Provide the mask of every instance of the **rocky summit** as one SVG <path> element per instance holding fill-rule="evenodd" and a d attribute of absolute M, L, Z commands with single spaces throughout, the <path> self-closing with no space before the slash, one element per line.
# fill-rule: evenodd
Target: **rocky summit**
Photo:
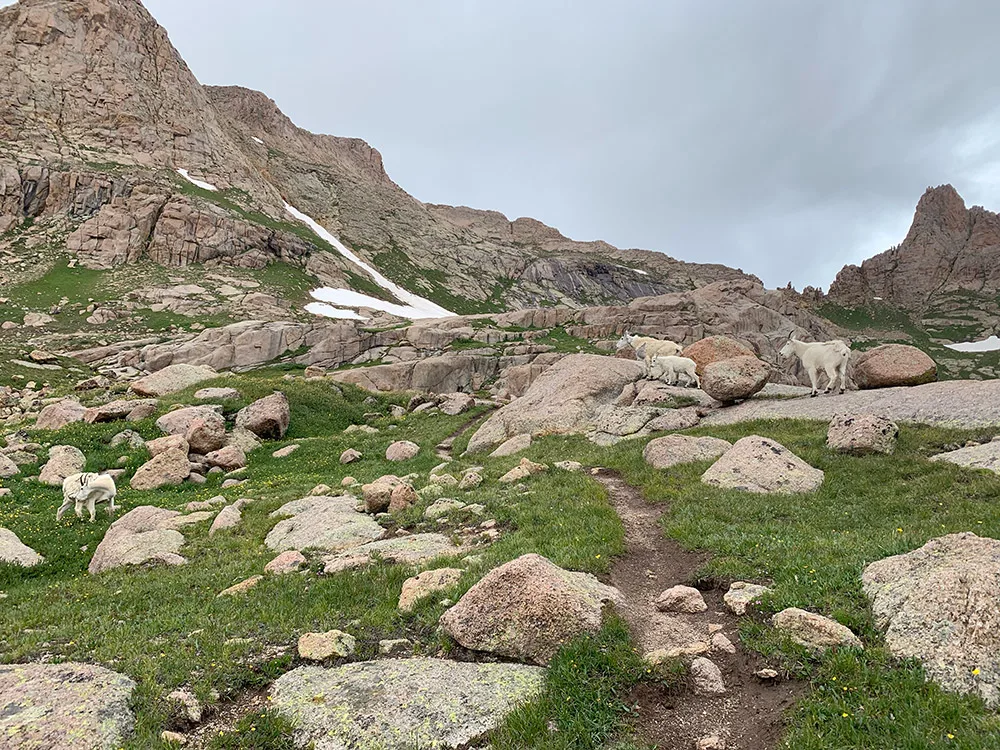
<path fill-rule="evenodd" d="M 946 185 L 926 192 L 903 244 L 841 273 L 828 293 L 769 288 L 742 270 L 572 239 L 538 220 L 418 201 L 392 180 L 378 150 L 360 139 L 310 133 L 294 124 L 266 94 L 235 86 L 202 86 L 140 0 L 22 0 L 0 4 L 0 749 L 56 750 L 530 748 L 663 747 L 715 749 L 999 747 L 1000 663 L 1000 380 L 996 354 L 948 348 L 998 332 L 1000 222 Z M 846 392 L 814 396 L 810 373 L 825 387 L 833 339 L 850 345 Z M 782 355 L 794 337 L 816 356 Z"/>

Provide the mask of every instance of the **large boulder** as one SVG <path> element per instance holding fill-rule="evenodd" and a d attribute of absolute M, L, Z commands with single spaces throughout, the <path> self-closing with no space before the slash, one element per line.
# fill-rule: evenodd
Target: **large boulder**
<path fill-rule="evenodd" d="M 980 469 L 991 471 L 1000 475 L 1000 441 L 993 441 L 983 444 L 970 446 L 929 457 L 931 461 L 943 461 L 967 468 Z"/>
<path fill-rule="evenodd" d="M 156 426 L 167 435 L 178 435 L 185 436 L 195 423 L 200 420 L 209 424 L 221 424 L 224 432 L 225 426 L 225 421 L 217 409 L 209 406 L 192 406 L 170 411 L 156 420 Z"/>
<path fill-rule="evenodd" d="M 592 575 L 564 570 L 538 554 L 526 554 L 493 570 L 439 618 L 442 629 L 465 648 L 538 664 L 547 664 L 562 645 L 582 635 L 596 633 L 602 627 L 602 613 L 606 605 L 624 603 L 619 590 L 601 583 Z"/>
<path fill-rule="evenodd" d="M 23 543 L 13 531 L 0 527 L 0 563 L 12 564 L 24 567 L 33 567 L 43 562 L 42 556 Z"/>
<path fill-rule="evenodd" d="M 639 362 L 588 354 L 576 354 L 565 357 L 551 366 L 535 380 L 525 395 L 504 407 L 486 421 L 473 436 L 468 447 L 468 453 L 476 453 L 499 444 L 516 435 L 529 434 L 586 432 L 593 428 L 599 410 L 615 402 L 621 394 L 624 387 L 642 376 L 642 366 Z"/>
<path fill-rule="evenodd" d="M 717 335 L 704 338 L 688 346 L 682 351 L 680 356 L 692 359 L 696 364 L 696 372 L 703 377 L 706 367 L 712 363 L 739 357 L 751 356 L 756 357 L 756 352 L 744 344 L 732 338 L 725 336 Z"/>
<path fill-rule="evenodd" d="M 214 414 L 209 417 L 195 419 L 191 424 L 184 435 L 191 451 L 200 455 L 206 455 L 225 447 L 227 440 L 224 420 L 220 415 Z"/>
<path fill-rule="evenodd" d="M 416 457 L 420 451 L 420 446 L 410 441 L 396 441 L 389 445 L 386 451 L 385 456 L 386 460 L 393 462 L 400 462 L 410 460 Z"/>
<path fill-rule="evenodd" d="M 356 510 L 357 500 L 351 496 L 330 497 L 316 495 L 287 503 L 271 514 L 272 518 L 282 518 L 266 536 L 265 543 L 269 549 L 279 552 L 312 549 L 335 552 L 349 549 L 380 539 L 385 531 L 373 518 Z"/>
<path fill-rule="evenodd" d="M 87 409 L 84 415 L 84 421 L 91 424 L 125 420 L 134 421 L 139 418 L 145 418 L 152 415 L 158 403 L 155 399 L 120 399 Z"/>
<path fill-rule="evenodd" d="M 135 683 L 127 677 L 99 666 L 70 662 L 55 664 L 22 664 L 0 665 L 0 737 L 4 747 L 13 750 L 45 749 L 116 750 L 124 745 L 133 729 L 134 719 L 130 706 Z"/>
<path fill-rule="evenodd" d="M 279 391 L 269 396 L 254 402 L 243 409 L 237 414 L 236 425 L 246 429 L 263 439 L 272 439 L 277 440 L 285 437 L 290 421 L 290 407 L 286 396 Z"/>
<path fill-rule="evenodd" d="M 40 482 L 47 485 L 60 487 L 66 477 L 84 471 L 86 463 L 86 456 L 75 446 L 57 445 L 49 449 L 49 459 L 42 468 L 39 477 Z"/>
<path fill-rule="evenodd" d="M 83 421 L 88 409 L 74 399 L 64 399 L 47 406 L 42 409 L 36 421 L 35 428 L 41 430 L 58 430 L 70 424 Z"/>
<path fill-rule="evenodd" d="M 88 568 L 90 574 L 96 574 L 119 567 L 155 562 L 171 565 L 181 565 L 187 561 L 178 553 L 185 540 L 176 527 L 180 512 L 149 506 L 140 506 L 127 513 L 113 523 L 98 546 Z"/>
<path fill-rule="evenodd" d="M 876 624 L 884 630 L 887 647 L 898 658 L 920 660 L 929 679 L 948 691 L 978 695 L 992 708 L 1000 707 L 1000 608 L 996 605 L 1000 584 L 1000 540 L 982 537 L 966 532 L 940 537 L 911 552 L 886 558 L 868 565 L 862 573 L 863 588 L 871 603 Z"/>
<path fill-rule="evenodd" d="M 407 750 L 414 747 L 453 749 L 475 746 L 504 721 L 506 714 L 540 697 L 544 684 L 544 670 L 526 665 L 486 663 L 482 664 L 425 658 L 411 658 L 358 662 L 328 669 L 310 666 L 299 667 L 279 677 L 271 687 L 269 704 L 295 726 L 295 740 L 302 748 L 313 742 L 316 750 L 360 750 L 367 747 L 383 750 Z"/>
<path fill-rule="evenodd" d="M 367 565 L 377 558 L 385 562 L 417 566 L 425 564 L 438 558 L 460 554 L 463 550 L 454 544 L 448 536 L 436 533 L 420 533 L 366 543 L 324 558 L 324 573 L 330 574 Z"/>
<path fill-rule="evenodd" d="M 203 381 L 218 378 L 218 373 L 212 368 L 204 365 L 174 364 L 133 382 L 130 387 L 132 391 L 141 396 L 158 397 L 178 392 Z"/>
<path fill-rule="evenodd" d="M 741 439 L 702 475 L 702 482 L 719 487 L 757 493 L 769 493 L 788 494 L 812 492 L 819 488 L 824 478 L 824 472 L 809 465 L 786 448 L 775 441 L 764 437 L 753 435 Z"/>
<path fill-rule="evenodd" d="M 206 460 L 210 466 L 221 468 L 226 471 L 232 471 L 247 466 L 247 458 L 245 452 L 237 446 L 231 445 L 209 453 L 205 455 Z"/>
<path fill-rule="evenodd" d="M 643 456 L 647 463 L 655 469 L 666 469 L 679 464 L 711 460 L 717 459 L 731 448 L 732 444 L 722 439 L 710 437 L 695 437 L 684 435 L 669 435 L 649 441 L 644 451 Z"/>
<path fill-rule="evenodd" d="M 158 454 L 137 469 L 130 483 L 131 489 L 143 491 L 158 489 L 167 486 L 177 486 L 183 483 L 191 474 L 191 468 L 187 452 L 178 448 L 171 448 Z"/>
<path fill-rule="evenodd" d="M 831 449 L 842 453 L 861 454 L 877 453 L 888 454 L 893 453 L 899 432 L 897 425 L 888 418 L 872 414 L 858 414 L 856 415 L 841 415 L 834 418 L 828 427 L 827 446 Z"/>
<path fill-rule="evenodd" d="M 933 382 L 937 376 L 937 365 L 926 353 L 915 347 L 901 344 L 885 344 L 861 353 L 854 361 L 853 378 L 859 388 L 866 389 L 899 386 L 912 386 Z"/>
<path fill-rule="evenodd" d="M 762 390 L 767 383 L 771 371 L 768 365 L 754 356 L 741 356 L 713 362 L 704 367 L 701 377 L 701 389 L 713 398 L 723 403 L 730 403 L 748 398 Z"/>

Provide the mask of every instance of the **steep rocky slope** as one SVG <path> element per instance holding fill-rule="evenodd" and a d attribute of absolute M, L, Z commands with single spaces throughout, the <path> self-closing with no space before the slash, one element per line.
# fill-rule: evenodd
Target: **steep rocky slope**
<path fill-rule="evenodd" d="M 1000 363 L 997 353 L 965 354 L 945 348 L 946 344 L 981 340 L 1000 331 L 1000 215 L 979 206 L 968 208 L 951 184 L 927 189 L 917 205 L 912 225 L 902 243 L 857 265 L 848 265 L 839 273 L 826 296 L 817 295 L 818 310 L 832 320 L 861 332 L 873 340 L 908 340 L 927 350 L 950 374 L 975 377 L 996 377 Z"/>
<path fill-rule="evenodd" d="M 6 104 L 0 116 L 0 282 L 11 285 L 35 278 L 61 255 L 73 255 L 88 268 L 111 269 L 146 261 L 165 267 L 226 266 L 260 270 L 277 262 L 306 271 L 320 285 L 353 290 L 393 302 L 384 285 L 287 212 L 286 202 L 315 218 L 365 260 L 400 285 L 458 313 L 494 311 L 545 304 L 585 305 L 624 302 L 639 296 L 692 289 L 722 279 L 747 278 L 742 272 L 721 266 L 682 263 L 657 253 L 619 250 L 603 242 L 577 243 L 530 218 L 512 221 L 494 212 L 422 204 L 388 178 L 379 153 L 361 140 L 311 134 L 296 127 L 265 95 L 244 89 L 202 87 L 139 0 L 22 0 L 0 11 L 0 95 Z"/>

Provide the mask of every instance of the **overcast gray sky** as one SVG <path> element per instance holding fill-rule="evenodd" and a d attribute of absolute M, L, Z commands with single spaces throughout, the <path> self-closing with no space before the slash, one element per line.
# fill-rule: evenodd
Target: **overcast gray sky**
<path fill-rule="evenodd" d="M 299 125 L 316 132 L 363 138 L 381 151 L 391 178 L 422 201 L 466 205 L 540 219 L 576 239 L 604 239 L 618 246 L 654 249 L 685 260 L 725 263 L 755 273 L 769 285 L 827 285 L 843 264 L 858 261 L 903 240 L 918 197 L 930 185 L 951 182 L 969 203 L 1000 210 L 1000 4 L 989 0 L 837 0 L 768 0 L 713 2 L 695 0 L 145 0 L 202 83 L 237 84 L 265 91 Z"/>

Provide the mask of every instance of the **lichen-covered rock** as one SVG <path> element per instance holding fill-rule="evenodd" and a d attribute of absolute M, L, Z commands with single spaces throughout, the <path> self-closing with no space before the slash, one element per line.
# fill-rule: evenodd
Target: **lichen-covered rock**
<path fill-rule="evenodd" d="M 456 568 L 441 568 L 422 572 L 418 575 L 404 581 L 398 603 L 398 608 L 403 611 L 412 611 L 419 600 L 436 592 L 450 587 L 459 581 L 464 571 Z"/>
<path fill-rule="evenodd" d="M 127 513 L 113 523 L 96 549 L 88 569 L 91 574 L 97 574 L 115 568 L 152 562 L 159 562 L 169 565 L 179 565 L 187 562 L 178 552 L 186 539 L 175 529 L 175 521 L 180 516 L 180 512 L 149 506 L 140 506 Z"/>
<path fill-rule="evenodd" d="M 733 582 L 723 598 L 725 604 L 735 614 L 741 616 L 745 614 L 749 605 L 766 594 L 771 593 L 772 589 L 766 586 L 740 581 Z"/>
<path fill-rule="evenodd" d="M 158 397 L 178 392 L 203 381 L 217 378 L 218 374 L 213 368 L 202 365 L 174 364 L 133 382 L 130 387 L 133 392 L 141 396 Z"/>
<path fill-rule="evenodd" d="M 329 574 L 363 566 L 372 562 L 376 557 L 386 562 L 416 566 L 425 564 L 441 557 L 458 555 L 463 549 L 454 544 L 447 536 L 435 533 L 422 533 L 370 542 L 338 553 L 324 559 L 324 573 Z"/>
<path fill-rule="evenodd" d="M 854 361 L 852 378 L 860 389 L 866 389 L 899 386 L 912 386 L 933 382 L 937 377 L 937 365 L 927 354 L 913 346 L 898 344 L 885 344 L 861 353 Z"/>
<path fill-rule="evenodd" d="M 356 510 L 357 499 L 349 496 L 333 497 L 320 496 L 305 498 L 287 503 L 270 515 L 274 518 L 285 517 L 266 535 L 265 544 L 270 549 L 276 551 L 316 549 L 333 552 L 350 549 L 380 539 L 385 531 L 373 518 Z"/>
<path fill-rule="evenodd" d="M 130 485 L 133 489 L 142 491 L 158 489 L 165 486 L 177 486 L 183 483 L 191 474 L 191 465 L 189 461 L 187 452 L 177 448 L 172 448 L 156 455 L 149 461 L 138 468 L 131 480 Z"/>
<path fill-rule="evenodd" d="M 827 446 L 831 449 L 839 452 L 855 454 L 877 453 L 890 454 L 894 452 L 899 429 L 895 423 L 884 417 L 872 414 L 858 414 L 856 415 L 841 415 L 834 418 L 828 427 Z"/>
<path fill-rule="evenodd" d="M 1000 608 L 996 605 L 1000 584 L 1000 541 L 966 532 L 940 537 L 911 552 L 886 558 L 868 565 L 862 573 L 863 588 L 871 603 L 876 624 L 885 631 L 886 644 L 894 656 L 904 659 L 916 659 L 921 662 L 928 678 L 948 691 L 978 695 L 992 708 L 1000 707 Z"/>
<path fill-rule="evenodd" d="M 43 557 L 22 542 L 13 531 L 0 527 L 0 563 L 17 565 L 23 567 L 32 567 L 43 562 Z"/>
<path fill-rule="evenodd" d="M 861 641 L 849 628 L 827 617 L 797 608 L 788 608 L 772 616 L 772 625 L 800 645 L 814 651 L 821 651 L 834 647 L 864 648 Z"/>
<path fill-rule="evenodd" d="M 203 401 L 218 401 L 229 400 L 239 398 L 241 394 L 237 389 L 229 387 L 211 387 L 198 390 L 194 394 L 194 398 Z"/>
<path fill-rule="evenodd" d="M 41 483 L 51 486 L 61 486 L 66 477 L 84 471 L 86 464 L 86 457 L 77 447 L 65 445 L 56 445 L 49 449 L 49 461 L 42 467 L 39 477 Z"/>
<path fill-rule="evenodd" d="M 332 630 L 324 633 L 304 633 L 298 640 L 297 648 L 300 658 L 310 661 L 324 661 L 334 657 L 345 658 L 352 655 L 355 651 L 357 642 L 355 638 L 349 634 L 339 630 Z"/>
<path fill-rule="evenodd" d="M 701 379 L 701 389 L 711 397 L 723 403 L 730 403 L 749 398 L 763 389 L 767 382 L 771 372 L 769 366 L 754 356 L 743 356 L 714 362 L 705 366 Z"/>
<path fill-rule="evenodd" d="M 929 460 L 934 461 L 942 461 L 968 468 L 988 470 L 1000 475 L 1000 441 L 992 441 L 988 443 L 966 447 L 956 450 L 931 456 Z"/>
<path fill-rule="evenodd" d="M 757 493 L 791 494 L 812 492 L 820 487 L 824 478 L 824 472 L 804 462 L 785 447 L 770 439 L 754 435 L 741 439 L 702 475 L 702 482 L 719 487 Z"/>
<path fill-rule="evenodd" d="M 254 402 L 243 409 L 237 414 L 236 425 L 246 429 L 263 439 L 269 439 L 276 440 L 284 438 L 290 423 L 290 407 L 287 397 L 281 391 Z"/>
<path fill-rule="evenodd" d="M 502 723 L 508 713 L 540 696 L 544 685 L 544 669 L 514 664 L 479 664 L 424 658 L 359 662 L 333 668 L 301 667 L 283 675 L 271 686 L 271 705 L 295 726 L 295 739 L 301 747 L 313 742 L 316 750 L 405 750 L 417 746 L 456 750 L 476 744 Z"/>
<path fill-rule="evenodd" d="M 732 444 L 722 439 L 710 437 L 695 437 L 684 435 L 669 435 L 649 441 L 643 453 L 644 458 L 649 465 L 656 469 L 666 469 L 679 464 L 711 460 L 718 458 L 731 448 Z"/>
<path fill-rule="evenodd" d="M 39 749 L 66 750 L 116 750 L 125 744 L 135 724 L 129 703 L 136 684 L 127 677 L 99 666 L 67 662 L 58 664 L 22 664 L 0 665 L 0 735 L 4 747 L 19 750 Z"/>
<path fill-rule="evenodd" d="M 592 575 L 563 570 L 539 554 L 526 554 L 493 570 L 467 592 L 456 605 L 441 615 L 440 626 L 464 648 L 546 665 L 563 644 L 582 635 L 596 632 L 601 628 L 603 608 L 609 604 L 621 604 L 623 600 L 619 590 L 601 583 Z"/>

